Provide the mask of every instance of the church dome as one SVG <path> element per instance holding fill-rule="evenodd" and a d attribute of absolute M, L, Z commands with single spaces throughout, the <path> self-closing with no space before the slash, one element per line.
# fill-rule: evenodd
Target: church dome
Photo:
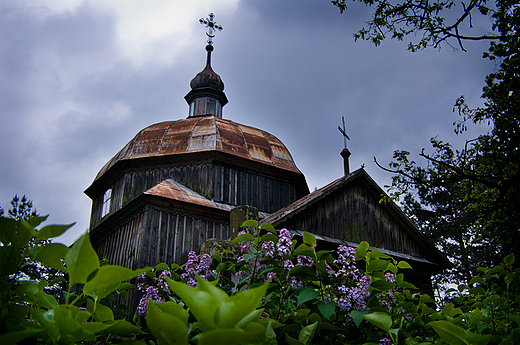
<path fill-rule="evenodd" d="M 206 65 L 203 71 L 199 72 L 190 82 L 190 86 L 192 90 L 204 88 L 211 88 L 221 92 L 224 90 L 224 84 L 221 78 L 218 74 L 214 72 L 211 66 L 208 54 L 208 60 Z M 213 47 L 208 45 L 206 48 L 209 54 Z"/>
<path fill-rule="evenodd" d="M 175 121 L 167 121 L 149 126 L 142 130 L 117 154 L 103 167 L 96 177 L 96 180 L 118 162 L 143 158 L 180 155 L 201 152 L 215 151 L 278 168 L 295 173 L 301 174 L 284 144 L 275 136 L 265 131 L 256 128 L 213 116 L 189 118 Z"/>

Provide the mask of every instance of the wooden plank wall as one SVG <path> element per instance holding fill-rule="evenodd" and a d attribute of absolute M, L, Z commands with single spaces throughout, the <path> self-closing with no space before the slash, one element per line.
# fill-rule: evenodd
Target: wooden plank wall
<path fill-rule="evenodd" d="M 288 182 L 252 173 L 242 170 L 226 166 L 207 163 L 198 165 L 136 170 L 127 172 L 111 186 L 112 190 L 112 196 L 110 214 L 115 212 L 145 191 L 168 178 L 172 178 L 205 197 L 211 200 L 236 206 L 243 205 L 249 205 L 257 207 L 259 211 L 271 213 L 283 207 L 296 200 L 296 189 L 294 185 Z M 101 221 L 101 214 L 104 191 L 93 200 L 91 220 L 91 229 L 95 228 Z"/>
<path fill-rule="evenodd" d="M 188 252 L 192 250 L 198 253 L 204 241 L 210 238 L 216 238 L 227 239 L 230 235 L 230 229 L 229 222 L 225 223 L 206 218 L 194 216 L 161 208 L 150 206 L 147 211 L 147 220 L 141 234 L 140 251 L 138 261 L 139 266 L 143 267 L 147 265 L 154 266 L 159 263 L 164 262 L 170 265 L 171 263 L 183 264 L 187 259 Z"/>
<path fill-rule="evenodd" d="M 139 230 L 144 226 L 145 214 L 144 212 L 137 215 L 132 219 L 121 227 L 107 236 L 100 241 L 92 244 L 100 259 L 106 256 L 109 264 L 120 265 L 133 269 L 140 268 L 137 260 L 139 247 Z"/>
<path fill-rule="evenodd" d="M 276 225 L 279 227 L 283 227 L 307 231 L 331 237 L 354 242 L 366 241 L 372 246 L 416 256 L 425 257 L 424 252 L 416 242 L 405 230 L 402 223 L 397 220 L 384 204 L 379 204 L 379 197 L 371 194 L 361 184 L 350 184 L 341 188 L 284 222 Z"/>

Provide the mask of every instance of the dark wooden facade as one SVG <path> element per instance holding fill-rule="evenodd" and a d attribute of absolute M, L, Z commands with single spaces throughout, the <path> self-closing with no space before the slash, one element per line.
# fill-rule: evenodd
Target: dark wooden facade
<path fill-rule="evenodd" d="M 179 165 L 163 167 L 145 167 L 128 170 L 113 182 L 107 185 L 104 189 L 112 188 L 112 196 L 109 215 L 116 212 L 147 190 L 168 178 L 172 178 L 210 200 L 235 206 L 244 205 L 250 205 L 257 208 L 262 212 L 272 213 L 297 199 L 297 192 L 295 184 L 289 180 L 281 178 L 276 178 L 240 167 L 215 162 L 210 162 L 191 165 Z M 102 215 L 103 193 L 98 193 L 93 199 L 91 218 L 91 227 L 95 229 L 102 221 Z"/>
<path fill-rule="evenodd" d="M 341 242 L 354 247 L 362 241 L 366 241 L 373 247 L 381 250 L 401 260 L 409 262 L 416 271 L 409 272 L 407 278 L 424 292 L 431 293 L 431 280 L 430 276 L 450 266 L 449 262 L 415 226 L 392 201 L 380 202 L 384 192 L 370 177 L 362 168 L 352 173 L 339 179 L 265 218 L 262 223 L 269 222 L 277 228 L 286 228 L 292 230 L 305 231 L 325 237 L 320 243 L 322 248 L 335 249 Z"/>
<path fill-rule="evenodd" d="M 205 241 L 210 238 L 229 238 L 230 234 L 229 219 L 229 212 L 210 210 L 194 210 L 178 208 L 177 212 L 166 203 L 151 196 L 143 196 L 137 199 L 129 206 L 129 210 L 123 210 L 114 215 L 114 219 L 99 226 L 96 231 L 91 233 L 91 241 L 100 258 L 106 257 L 109 263 L 125 266 L 134 269 L 146 266 L 154 266 L 160 262 L 173 263 L 182 263 L 186 261 L 187 255 L 190 250 L 198 252 Z M 219 215 L 211 214 L 219 211 Z"/>

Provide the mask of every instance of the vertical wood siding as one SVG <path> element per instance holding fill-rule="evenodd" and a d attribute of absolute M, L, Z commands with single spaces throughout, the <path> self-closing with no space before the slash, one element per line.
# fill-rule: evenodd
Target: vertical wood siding
<path fill-rule="evenodd" d="M 106 257 L 109 263 L 111 264 L 124 266 L 133 269 L 140 268 L 137 260 L 139 247 L 139 233 L 144 224 L 145 213 L 140 213 L 128 222 L 115 231 L 110 234 L 99 241 L 92 244 L 97 253 L 100 258 Z"/>
<path fill-rule="evenodd" d="M 173 263 L 182 264 L 186 261 L 188 252 L 192 250 L 198 253 L 203 243 L 210 238 L 216 238 L 227 239 L 230 235 L 230 230 L 229 223 L 220 222 L 207 218 L 184 214 L 153 206 L 149 206 L 147 212 L 147 218 L 146 223 L 141 233 L 140 254 L 137 262 L 140 268 L 147 265 L 154 266 L 159 263 L 164 262 L 170 265 Z"/>
<path fill-rule="evenodd" d="M 235 206 L 242 205 L 249 205 L 257 207 L 259 211 L 271 213 L 283 207 L 296 200 L 296 188 L 292 183 L 256 174 L 242 170 L 226 166 L 207 163 L 193 166 L 179 166 L 163 168 L 137 170 L 129 171 L 119 178 L 111 187 L 113 189 L 110 214 L 115 212 L 145 191 L 168 178 L 172 178 L 210 200 Z M 91 223 L 91 229 L 95 228 L 102 220 L 101 215 L 103 192 L 93 200 Z"/>
<path fill-rule="evenodd" d="M 404 229 L 403 224 L 396 220 L 395 215 L 391 213 L 385 205 L 379 203 L 379 197 L 371 194 L 360 184 L 351 184 L 339 189 L 324 199 L 315 203 L 286 221 L 276 226 L 308 231 L 327 236 L 354 242 L 366 241 L 372 246 L 421 257 L 425 257 L 423 251 L 413 238 Z"/>

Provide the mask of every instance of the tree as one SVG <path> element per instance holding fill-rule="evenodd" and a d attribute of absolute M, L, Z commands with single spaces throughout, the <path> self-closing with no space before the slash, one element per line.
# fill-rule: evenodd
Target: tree
<path fill-rule="evenodd" d="M 29 259 L 25 257 L 19 271 L 16 275 L 9 278 L 12 281 L 27 280 L 37 281 L 46 280 L 50 283 L 44 290 L 58 298 L 60 298 L 60 294 L 64 287 L 63 280 L 63 275 L 60 271 Z M 27 220 L 32 217 L 38 217 L 40 216 L 35 208 L 33 208 L 33 202 L 24 195 L 20 198 L 16 194 L 11 201 L 11 207 L 8 211 L 8 217 L 17 220 Z M 31 251 L 35 252 L 42 247 L 51 242 L 51 239 L 36 241 L 34 237 L 28 241 L 27 245 L 20 249 L 21 252 Z M 0 207 L 0 216 L 4 215 L 5 211 Z"/>
<path fill-rule="evenodd" d="M 413 34 L 418 37 L 418 41 L 409 43 L 408 49 L 415 51 L 429 46 L 438 47 L 444 42 L 453 47 L 452 41 L 456 40 L 458 46 L 465 51 L 463 40 L 500 40 L 514 37 L 518 38 L 518 31 L 495 31 L 498 27 L 497 23 L 507 21 L 513 17 L 518 10 L 518 2 L 514 0 L 497 0 L 489 5 L 487 0 L 470 0 L 466 2 L 461 2 L 461 9 L 457 8 L 458 2 L 451 0 L 408 0 L 404 2 L 383 0 L 359 0 L 369 6 L 375 8 L 372 18 L 366 22 L 367 26 L 359 30 L 354 36 L 356 40 L 360 38 L 371 41 L 378 45 L 388 36 L 402 40 L 407 36 Z M 489 17 L 491 24 L 491 30 L 486 30 L 476 33 L 469 33 L 475 19 L 480 20 L 480 16 Z M 332 4 L 338 7 L 342 14 L 347 8 L 347 0 L 333 0 Z"/>
<path fill-rule="evenodd" d="M 464 148 L 456 150 L 448 143 L 432 139 L 433 153 L 428 154 L 423 151 L 419 154 L 428 162 L 426 168 L 408 159 L 408 151 L 396 151 L 388 171 L 395 173 L 391 188 L 394 195 L 403 195 L 406 210 L 440 247 L 445 245 L 448 255 L 456 253 L 460 260 L 456 265 L 463 278 L 469 276 L 468 272 L 487 261 L 492 261 L 511 252 L 520 258 L 520 248 L 517 244 L 520 239 L 520 204 L 518 196 L 520 189 L 520 71 L 519 43 L 520 6 L 517 1 L 497 1 L 491 16 L 493 20 L 492 28 L 497 33 L 487 38 L 476 37 L 476 39 L 493 39 L 489 51 L 483 56 L 497 63 L 497 70 L 487 77 L 482 96 L 486 101 L 483 107 L 472 109 L 461 96 L 457 101 L 454 108 L 463 119 L 454 122 L 456 134 L 467 130 L 468 125 L 485 122 L 491 127 L 490 131 L 466 142 Z M 450 37 L 457 38 L 462 47 L 461 40 L 470 38 L 452 35 L 439 24 L 435 30 L 417 22 L 408 32 L 424 30 L 423 40 L 436 45 Z M 388 27 L 397 14 L 388 11 L 386 19 L 379 24 Z M 402 17 L 418 3 L 412 2 L 407 10 L 401 10 Z M 471 3 L 465 9 L 478 8 L 482 2 Z M 403 25 L 412 25 L 413 22 L 405 21 Z M 450 3 L 443 3 L 444 8 L 449 8 Z M 450 243 L 457 245 L 450 249 Z M 432 15 L 427 10 L 425 15 Z M 442 33 L 437 37 L 434 33 Z"/>

